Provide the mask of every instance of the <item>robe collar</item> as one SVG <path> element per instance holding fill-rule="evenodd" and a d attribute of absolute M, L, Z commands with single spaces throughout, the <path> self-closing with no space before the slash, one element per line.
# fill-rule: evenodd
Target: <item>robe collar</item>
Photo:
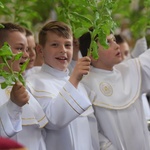
<path fill-rule="evenodd" d="M 58 78 L 68 77 L 69 73 L 69 72 L 68 68 L 66 71 L 61 71 L 51 67 L 49 65 L 45 64 L 44 65 L 43 63 L 42 68 L 41 70 L 49 74 L 50 74 L 55 77 Z"/>
<path fill-rule="evenodd" d="M 140 63 L 138 59 L 134 59 L 136 60 L 131 60 L 127 62 L 120 64 L 119 65 L 114 67 L 112 71 L 110 71 L 99 69 L 92 67 L 90 72 L 88 76 L 84 78 L 84 81 L 88 87 L 89 85 L 91 89 L 96 92 L 96 95 L 94 99 L 93 104 L 97 106 L 112 109 L 124 109 L 128 107 L 132 104 L 139 98 L 141 89 L 141 68 Z"/>

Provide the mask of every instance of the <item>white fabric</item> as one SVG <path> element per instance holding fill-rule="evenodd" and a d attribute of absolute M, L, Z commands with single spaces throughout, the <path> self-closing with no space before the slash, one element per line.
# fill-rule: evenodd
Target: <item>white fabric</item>
<path fill-rule="evenodd" d="M 68 81 L 69 77 L 68 72 L 63 72 L 52 68 L 44 64 L 41 71 L 27 78 L 27 84 L 29 89 L 33 95 L 39 102 L 43 108 L 49 120 L 49 122 L 46 127 L 46 138 L 47 150 L 99 150 L 98 138 L 97 131 L 96 119 L 92 116 L 93 110 L 91 106 L 91 102 L 89 100 L 86 92 L 82 85 L 80 84 L 77 89 Z M 88 123 L 91 122 L 91 124 Z"/>
<path fill-rule="evenodd" d="M 147 49 L 147 45 L 146 38 L 144 37 L 142 38 L 137 40 L 133 49 L 131 53 L 131 56 L 134 58 L 138 57 L 140 55 L 146 51 Z"/>
<path fill-rule="evenodd" d="M 70 76 L 71 75 L 73 70 L 75 66 L 77 61 L 72 60 L 68 67 L 69 71 Z"/>
<path fill-rule="evenodd" d="M 141 93 L 149 91 L 150 87 L 149 80 L 150 82 L 150 50 L 148 50 L 137 59 L 131 59 L 115 66 L 113 71 L 109 71 L 98 69 L 92 67 L 90 73 L 86 76 L 85 76 L 83 80 L 84 84 L 96 93 L 96 95 L 93 103 L 96 117 L 98 121 L 100 135 L 99 136 L 100 138 L 101 150 L 107 149 L 108 150 L 150 150 L 150 137 L 147 126 L 142 103 L 141 97 Z"/>
<path fill-rule="evenodd" d="M 43 127 L 47 124 L 47 120 L 45 114 L 42 109 L 40 105 L 38 103 L 29 92 L 30 97 L 29 104 L 24 105 L 22 108 L 18 106 L 9 100 L 10 99 L 10 95 L 11 87 L 7 87 L 6 89 L 0 89 L 1 100 L 0 103 L 0 136 L 3 136 L 11 138 L 26 146 L 29 150 L 46 150 L 45 145 L 45 144 L 42 133 L 42 127 Z"/>
<path fill-rule="evenodd" d="M 37 72 L 40 71 L 41 67 L 42 66 L 35 66 L 31 68 L 26 70 L 24 74 L 24 78 L 28 78 L 26 77 L 32 75 L 32 74 Z"/>

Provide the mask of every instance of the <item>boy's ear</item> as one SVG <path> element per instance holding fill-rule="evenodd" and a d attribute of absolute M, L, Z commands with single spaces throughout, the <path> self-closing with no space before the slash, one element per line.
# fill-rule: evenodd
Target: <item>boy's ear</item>
<path fill-rule="evenodd" d="M 42 50 L 42 46 L 39 44 L 37 44 L 36 47 L 36 53 L 40 54 L 43 53 Z"/>

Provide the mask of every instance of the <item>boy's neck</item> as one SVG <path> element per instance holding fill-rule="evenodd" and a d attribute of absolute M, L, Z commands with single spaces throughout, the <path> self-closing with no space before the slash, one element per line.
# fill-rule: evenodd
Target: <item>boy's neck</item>
<path fill-rule="evenodd" d="M 113 66 L 108 66 L 100 64 L 92 64 L 92 66 L 98 69 L 106 70 L 109 71 L 113 71 Z"/>

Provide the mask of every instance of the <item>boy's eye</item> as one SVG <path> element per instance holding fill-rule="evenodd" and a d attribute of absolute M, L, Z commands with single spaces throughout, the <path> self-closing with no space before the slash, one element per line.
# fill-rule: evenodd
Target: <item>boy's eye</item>
<path fill-rule="evenodd" d="M 112 42 L 116 42 L 116 39 L 114 38 L 110 38 L 112 39 L 107 39 L 107 43 L 110 44 Z"/>
<path fill-rule="evenodd" d="M 115 43 L 116 42 L 116 38 L 115 37 L 112 39 Z"/>
<path fill-rule="evenodd" d="M 64 45 L 67 47 L 71 47 L 73 45 L 69 44 Z"/>
<path fill-rule="evenodd" d="M 19 50 L 17 51 L 23 51 L 23 47 L 19 47 L 15 49 Z"/>
<path fill-rule="evenodd" d="M 26 48 L 26 52 L 29 52 L 29 48 Z"/>
<path fill-rule="evenodd" d="M 107 40 L 107 44 L 110 44 L 110 40 Z"/>
<path fill-rule="evenodd" d="M 58 46 L 58 43 L 52 43 L 51 45 L 55 47 Z"/>

